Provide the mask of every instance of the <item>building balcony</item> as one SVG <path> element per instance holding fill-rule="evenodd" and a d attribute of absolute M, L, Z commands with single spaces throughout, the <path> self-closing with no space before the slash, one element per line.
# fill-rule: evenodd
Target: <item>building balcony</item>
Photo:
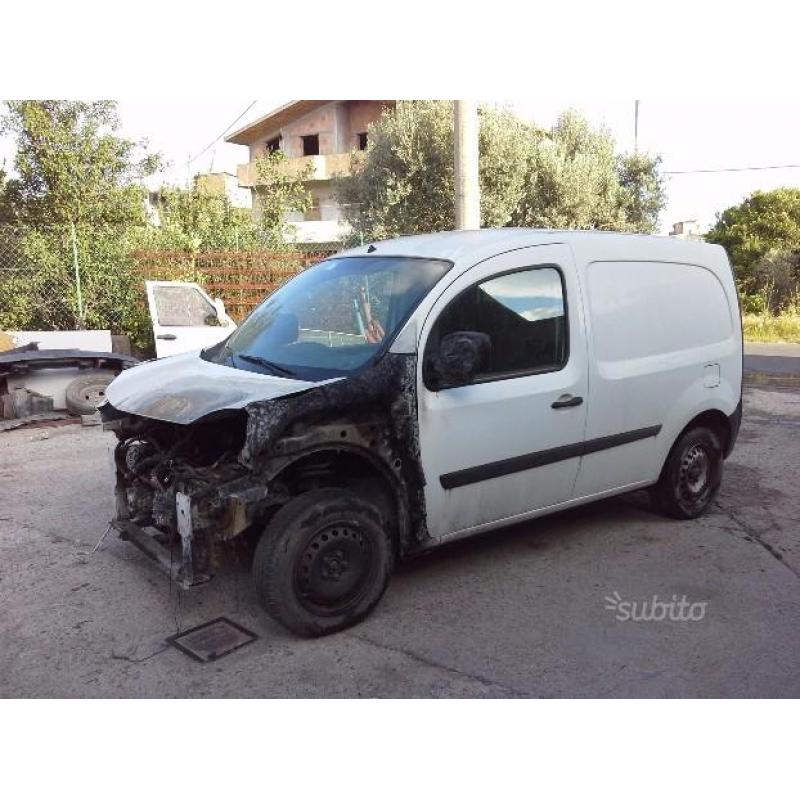
<path fill-rule="evenodd" d="M 337 175 L 351 175 L 351 152 L 334 154 L 288 158 L 283 161 L 280 166 L 282 173 L 288 176 L 298 176 L 311 164 L 312 170 L 308 181 L 328 181 Z M 237 177 L 240 186 L 249 188 L 257 185 L 257 173 L 255 161 L 237 166 Z"/>

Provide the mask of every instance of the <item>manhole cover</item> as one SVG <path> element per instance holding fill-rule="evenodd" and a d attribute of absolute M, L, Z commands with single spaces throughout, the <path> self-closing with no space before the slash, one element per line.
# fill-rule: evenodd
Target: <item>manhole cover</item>
<path fill-rule="evenodd" d="M 172 645 L 183 652 L 202 662 L 208 662 L 216 660 L 228 654 L 257 639 L 256 635 L 239 625 L 225 618 L 219 618 L 166 639 L 167 643 Z"/>

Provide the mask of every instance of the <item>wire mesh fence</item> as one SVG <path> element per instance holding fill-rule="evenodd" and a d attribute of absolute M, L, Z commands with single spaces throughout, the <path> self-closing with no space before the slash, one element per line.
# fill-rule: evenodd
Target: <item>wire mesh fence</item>
<path fill-rule="evenodd" d="M 261 249 L 186 251 L 141 249 L 139 232 L 128 228 L 98 225 L 88 226 L 57 225 L 34 228 L 22 226 L 0 225 L 0 330 L 53 330 L 110 329 L 113 334 L 127 334 L 135 346 L 146 349 L 152 343 L 144 282 L 148 280 L 182 280 L 197 282 L 211 295 L 223 300 L 230 315 L 238 322 L 276 288 L 295 274 L 335 251 L 331 246 L 322 248 L 305 245 L 302 249 L 270 250 Z"/>

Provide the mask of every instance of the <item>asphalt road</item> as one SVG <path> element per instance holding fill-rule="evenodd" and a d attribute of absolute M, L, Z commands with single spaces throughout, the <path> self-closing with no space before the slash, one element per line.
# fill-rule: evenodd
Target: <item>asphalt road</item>
<path fill-rule="evenodd" d="M 455 544 L 400 566 L 381 604 L 369 619 L 352 630 L 316 641 L 294 638 L 258 609 L 243 553 L 206 587 L 179 594 L 135 548 L 110 536 L 98 552 L 90 554 L 111 513 L 110 435 L 96 428 L 24 429 L 0 434 L 0 697 L 530 697 L 795 697 L 800 695 L 800 499 L 796 489 L 800 438 L 800 389 L 769 385 L 746 389 L 744 423 L 737 448 L 728 462 L 718 503 L 710 514 L 694 522 L 674 522 L 652 514 L 641 492 Z M 257 633 L 258 640 L 214 663 L 200 664 L 164 643 L 172 633 L 224 615 Z M 702 619 L 625 620 L 620 603 L 651 604 L 655 594 L 660 602 L 702 603 Z"/>
<path fill-rule="evenodd" d="M 743 364 L 746 376 L 758 373 L 783 376 L 794 375 L 800 382 L 800 344 L 778 343 L 761 344 L 755 343 L 746 344 Z"/>

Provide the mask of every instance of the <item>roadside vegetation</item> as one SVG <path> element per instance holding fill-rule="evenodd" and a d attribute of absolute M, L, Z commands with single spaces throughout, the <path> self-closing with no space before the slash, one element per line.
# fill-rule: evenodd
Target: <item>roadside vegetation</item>
<path fill-rule="evenodd" d="M 149 198 L 143 182 L 163 169 L 163 159 L 146 144 L 120 136 L 116 103 L 112 101 L 10 101 L 0 119 L 0 129 L 17 140 L 12 175 L 0 169 L 0 328 L 100 327 L 127 334 L 140 346 L 146 346 L 151 332 L 133 255 L 141 250 L 174 254 L 188 277 L 198 275 L 195 266 L 205 252 L 293 251 L 287 214 L 306 211 L 312 201 L 304 182 L 308 175 L 282 169 L 282 152 L 267 153 L 256 165 L 259 178 L 258 213 L 233 207 L 227 198 L 195 188 L 164 187 Z M 520 226 L 654 232 L 665 203 L 665 188 L 658 155 L 618 152 L 609 130 L 594 127 L 576 111 L 565 112 L 550 130 L 520 120 L 507 108 L 488 106 L 480 108 L 480 157 L 481 221 L 484 226 Z M 402 101 L 370 128 L 367 150 L 353 154 L 352 175 L 338 177 L 334 187 L 352 232 L 347 244 L 454 227 L 453 122 L 450 101 Z M 800 189 L 783 188 L 757 193 L 721 213 L 706 239 L 724 246 L 731 257 L 741 298 L 745 335 L 748 340 L 800 342 Z"/>
<path fill-rule="evenodd" d="M 784 311 L 776 314 L 770 312 L 754 313 L 743 313 L 742 317 L 744 337 L 746 341 L 755 342 L 771 342 L 800 343 L 800 313 L 788 311 Z"/>
<path fill-rule="evenodd" d="M 740 204 L 727 209 L 719 215 L 716 223 L 706 236 L 707 241 L 719 244 L 725 247 L 733 264 L 741 298 L 745 338 L 751 341 L 766 342 L 774 341 L 800 342 L 800 189 L 782 188 L 766 192 L 755 192 Z"/>
<path fill-rule="evenodd" d="M 195 259 L 204 252 L 220 250 L 289 250 L 289 227 L 282 222 L 288 213 L 307 209 L 311 199 L 303 183 L 304 174 L 288 177 L 279 169 L 282 153 L 270 153 L 256 164 L 262 185 L 259 197 L 259 214 L 233 207 L 227 198 L 195 188 L 164 187 L 149 198 L 144 181 L 164 169 L 162 156 L 149 151 L 147 141 L 135 141 L 122 136 L 115 101 L 9 101 L 0 122 L 0 130 L 13 136 L 16 142 L 13 177 L 0 169 L 0 329 L 42 329 L 101 328 L 127 334 L 136 346 L 146 349 L 151 343 L 150 322 L 143 296 L 142 275 L 136 268 L 134 254 L 141 249 L 171 253 L 187 274 L 171 277 L 196 279 Z"/>

